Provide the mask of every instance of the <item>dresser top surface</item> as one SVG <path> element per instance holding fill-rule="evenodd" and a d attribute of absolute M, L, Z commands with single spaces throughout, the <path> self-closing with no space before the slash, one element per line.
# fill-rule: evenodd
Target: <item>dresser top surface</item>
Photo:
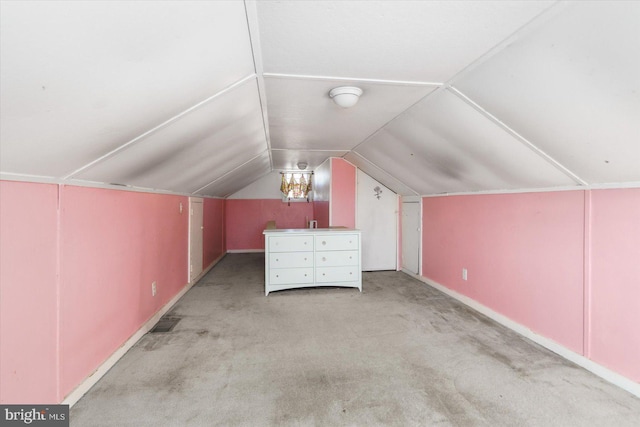
<path fill-rule="evenodd" d="M 324 234 L 329 233 L 333 234 L 348 233 L 360 233 L 360 230 L 356 229 L 344 228 L 319 228 L 313 229 L 306 228 L 302 229 L 268 229 L 263 231 L 263 234 L 267 235 L 298 234 L 316 234 L 320 233 Z"/>

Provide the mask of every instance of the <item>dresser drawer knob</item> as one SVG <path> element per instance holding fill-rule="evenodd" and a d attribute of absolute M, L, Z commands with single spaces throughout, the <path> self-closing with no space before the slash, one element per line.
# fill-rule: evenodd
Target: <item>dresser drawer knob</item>
<path fill-rule="evenodd" d="M 348 273 L 351 275 L 352 275 L 352 272 Z"/>
<path fill-rule="evenodd" d="M 326 245 L 326 241 L 322 241 L 322 245 Z"/>
<path fill-rule="evenodd" d="M 325 276 L 325 273 L 322 273 L 323 276 Z"/>
<path fill-rule="evenodd" d="M 323 256 L 322 261 L 326 261 L 326 257 L 324 257 Z"/>
<path fill-rule="evenodd" d="M 352 256 L 350 256 L 349 259 L 352 259 Z"/>
<path fill-rule="evenodd" d="M 279 275 L 276 275 L 277 278 L 279 278 Z"/>
<path fill-rule="evenodd" d="M 276 259 L 277 263 L 279 260 L 280 259 Z"/>

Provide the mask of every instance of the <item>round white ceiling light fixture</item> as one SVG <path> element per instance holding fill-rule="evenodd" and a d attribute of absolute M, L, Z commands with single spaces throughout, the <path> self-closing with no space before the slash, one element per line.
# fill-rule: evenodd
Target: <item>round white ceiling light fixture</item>
<path fill-rule="evenodd" d="M 307 168 L 308 164 L 306 162 L 302 162 L 302 161 L 297 163 L 297 166 L 299 170 L 305 170 Z"/>
<path fill-rule="evenodd" d="M 360 88 L 352 86 L 344 86 L 332 89 L 329 93 L 330 98 L 339 106 L 343 108 L 348 108 L 354 106 L 358 101 L 363 92 Z"/>

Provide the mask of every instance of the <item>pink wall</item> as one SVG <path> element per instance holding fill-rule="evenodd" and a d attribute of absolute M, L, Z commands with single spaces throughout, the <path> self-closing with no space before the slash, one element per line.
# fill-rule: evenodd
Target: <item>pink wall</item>
<path fill-rule="evenodd" d="M 314 219 L 318 221 L 317 226 L 320 228 L 329 228 L 331 185 L 331 159 L 328 159 L 315 169 L 313 180 L 313 193 Z"/>
<path fill-rule="evenodd" d="M 603 190 L 423 198 L 423 276 L 471 298 L 546 337 L 636 382 L 640 381 L 640 230 L 640 189 Z M 469 281 L 461 280 L 462 267 L 468 268 Z"/>
<path fill-rule="evenodd" d="M 61 243 L 60 342 L 61 390 L 63 397 L 70 392 L 116 350 L 154 314 L 186 285 L 188 230 L 188 217 L 186 208 L 181 214 L 178 205 L 188 206 L 188 197 L 62 186 Z M 150 284 L 157 281 L 157 296 L 152 297 Z"/>
<path fill-rule="evenodd" d="M 588 284 L 590 307 L 590 317 L 588 321 L 588 356 L 598 363 L 622 374 L 640 383 L 640 188 L 614 190 L 596 190 L 591 192 L 590 229 L 590 256 L 587 271 L 591 272 Z"/>
<path fill-rule="evenodd" d="M 224 244 L 225 240 L 224 233 L 224 208 L 225 200 L 221 199 L 215 199 L 205 198 L 203 208 L 203 224 L 204 228 L 203 235 L 203 267 L 206 268 L 213 262 L 226 252 Z"/>
<path fill-rule="evenodd" d="M 0 403 L 58 403 L 87 377 L 164 305 L 186 285 L 188 230 L 187 209 L 181 214 L 178 205 L 189 206 L 187 197 L 68 186 L 0 181 L 0 188 L 0 362 Z M 222 205 L 216 201 L 209 204 L 206 221 L 219 224 L 205 240 L 212 249 L 207 256 L 215 256 L 222 246 Z M 157 281 L 157 296 L 151 296 L 151 281 Z"/>
<path fill-rule="evenodd" d="M 580 191 L 560 192 L 438 197 L 423 198 L 423 275 L 466 296 L 559 343 L 580 354 L 583 347 L 583 261 L 584 193 Z M 468 281 L 462 281 L 462 268 L 468 268 Z"/>
<path fill-rule="evenodd" d="M 397 270 L 401 272 L 403 264 L 402 259 L 402 223 L 403 215 L 402 204 L 403 202 L 402 197 L 398 197 L 398 207 L 397 222 L 398 220 L 397 227 L 397 262 Z"/>
<path fill-rule="evenodd" d="M 247 250 L 264 249 L 264 237 L 262 233 L 268 221 L 275 220 L 277 228 L 306 228 L 306 221 L 313 218 L 313 204 L 305 202 L 292 202 L 290 206 L 279 199 L 226 199 L 225 204 L 225 212 L 226 226 L 225 230 L 227 250 Z"/>
<path fill-rule="evenodd" d="M 355 213 L 356 199 L 356 167 L 342 158 L 331 158 L 331 194 L 330 205 L 331 213 L 330 226 L 342 226 L 350 228 L 355 228 L 355 221 L 356 217 Z"/>
<path fill-rule="evenodd" d="M 0 402 L 5 404 L 18 403 L 44 404 L 58 401 L 56 353 L 57 339 L 57 258 L 56 254 L 58 187 L 54 185 L 0 181 L 0 286 Z"/>

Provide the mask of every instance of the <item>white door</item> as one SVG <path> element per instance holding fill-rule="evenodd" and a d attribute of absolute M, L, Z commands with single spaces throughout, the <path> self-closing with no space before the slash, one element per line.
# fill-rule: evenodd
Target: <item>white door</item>
<path fill-rule="evenodd" d="M 414 274 L 419 274 L 419 269 L 420 243 L 421 233 L 420 206 L 420 202 L 402 202 L 402 268 Z"/>
<path fill-rule="evenodd" d="M 397 226 L 398 198 L 397 194 L 387 188 L 363 172 L 358 169 L 357 174 L 357 210 L 356 227 L 362 231 L 361 243 L 362 271 L 384 270 L 397 270 Z"/>
<path fill-rule="evenodd" d="M 193 281 L 203 272 L 203 200 L 198 198 L 190 198 L 190 203 L 189 228 L 190 232 L 189 237 L 189 282 Z"/>

